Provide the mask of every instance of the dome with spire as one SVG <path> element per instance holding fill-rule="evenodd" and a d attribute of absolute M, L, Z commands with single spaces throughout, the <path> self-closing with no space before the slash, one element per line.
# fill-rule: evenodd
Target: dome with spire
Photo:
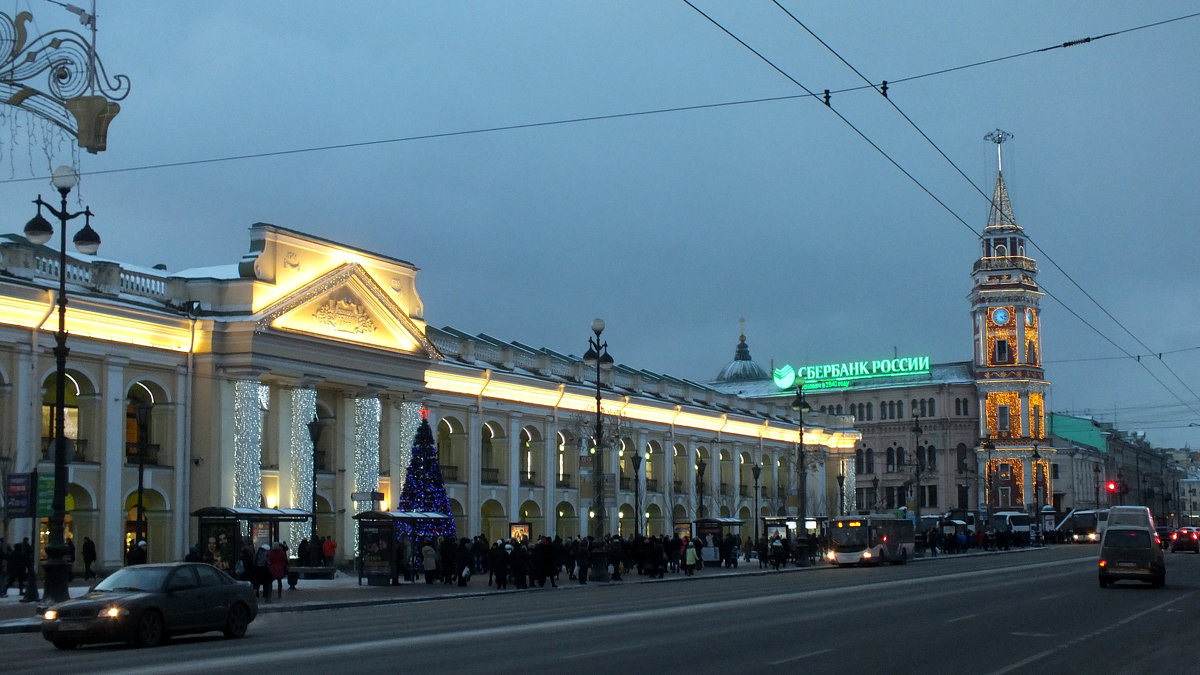
<path fill-rule="evenodd" d="M 769 379 L 768 372 L 752 360 L 746 340 L 744 330 L 740 335 L 734 359 L 723 368 L 716 378 L 714 382 L 738 382 L 757 381 Z"/>

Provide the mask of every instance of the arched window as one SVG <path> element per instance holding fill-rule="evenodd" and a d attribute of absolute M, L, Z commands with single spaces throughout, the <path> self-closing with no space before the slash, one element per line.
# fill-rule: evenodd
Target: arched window
<path fill-rule="evenodd" d="M 867 448 L 865 455 L 866 455 L 866 466 L 865 473 L 871 474 L 875 474 L 875 468 L 874 461 L 875 461 L 873 449 Z"/>
<path fill-rule="evenodd" d="M 936 416 L 935 405 L 935 399 L 931 398 L 928 401 L 928 416 L 932 417 Z"/>
<path fill-rule="evenodd" d="M 922 446 L 918 446 L 915 453 L 917 466 L 923 469 L 926 465 L 925 454 L 925 448 Z"/>
<path fill-rule="evenodd" d="M 907 463 L 905 454 L 905 450 L 901 447 L 896 447 L 896 465 L 899 467 L 906 467 L 908 463 Z"/>
<path fill-rule="evenodd" d="M 937 471 L 937 465 L 936 452 L 934 446 L 930 445 L 926 447 L 926 469 L 930 471 Z"/>
<path fill-rule="evenodd" d="M 843 413 L 843 405 L 839 403 L 836 407 L 836 413 L 834 414 L 840 415 L 844 414 Z"/>
<path fill-rule="evenodd" d="M 914 415 L 918 412 L 918 402 L 915 398 L 911 402 L 911 409 Z"/>
<path fill-rule="evenodd" d="M 873 403 L 869 402 L 866 405 L 867 415 L 866 420 L 873 420 Z"/>
<path fill-rule="evenodd" d="M 895 448 L 889 447 L 886 452 L 886 472 L 894 472 L 896 463 Z"/>
<path fill-rule="evenodd" d="M 963 473 L 967 471 L 968 464 L 967 461 L 967 447 L 963 444 L 959 444 L 957 451 L 957 470 L 959 473 Z"/>
<path fill-rule="evenodd" d="M 855 471 L 857 475 L 863 473 L 864 461 L 864 454 L 862 449 L 856 449 L 855 454 Z"/>
<path fill-rule="evenodd" d="M 903 406 L 903 401 L 896 401 L 896 414 L 895 419 L 901 419 L 905 418 Z"/>
<path fill-rule="evenodd" d="M 888 401 L 887 404 L 887 414 L 885 419 L 896 419 L 896 405 L 895 401 Z"/>

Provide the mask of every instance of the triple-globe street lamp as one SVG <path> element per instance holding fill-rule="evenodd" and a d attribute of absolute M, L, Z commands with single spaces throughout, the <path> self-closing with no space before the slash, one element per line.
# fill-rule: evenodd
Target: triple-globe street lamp
<path fill-rule="evenodd" d="M 51 506 L 49 541 L 46 547 L 47 559 L 45 566 L 45 595 L 57 603 L 69 599 L 70 562 L 66 558 L 68 550 L 64 537 L 65 501 L 68 478 L 67 456 L 68 448 L 65 430 L 66 363 L 68 355 L 66 321 L 67 291 L 66 287 L 67 271 L 66 232 L 67 222 L 81 215 L 85 216 L 85 224 L 72 239 L 77 250 L 86 255 L 95 254 L 100 244 L 100 237 L 90 226 L 90 208 L 75 213 L 67 209 L 67 197 L 78 181 L 78 175 L 72 167 L 60 166 L 52 172 L 51 184 L 60 193 L 61 205 L 57 209 L 38 197 L 34 202 L 38 207 L 38 214 L 28 222 L 24 229 L 24 235 L 29 242 L 36 245 L 45 244 L 54 234 L 53 226 L 40 214 L 43 207 L 59 220 L 60 246 L 59 250 L 58 327 L 53 351 L 56 359 L 54 424 L 54 483 Z"/>
<path fill-rule="evenodd" d="M 591 576 L 594 581 L 608 581 L 607 556 L 604 550 L 605 524 L 605 505 L 603 463 L 603 429 L 601 385 L 601 370 L 610 370 L 613 366 L 613 358 L 608 354 L 607 341 L 601 342 L 601 335 L 605 328 L 605 322 L 600 318 L 595 318 L 591 324 L 591 329 L 595 336 L 588 340 L 588 348 L 583 357 L 583 363 L 588 367 L 595 367 L 596 407 L 595 432 L 595 448 L 592 465 L 593 481 L 594 542 L 591 554 L 592 567 Z"/>

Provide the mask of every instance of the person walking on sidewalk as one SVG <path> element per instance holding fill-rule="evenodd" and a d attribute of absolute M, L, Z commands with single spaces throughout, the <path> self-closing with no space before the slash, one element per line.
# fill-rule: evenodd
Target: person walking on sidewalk
<path fill-rule="evenodd" d="M 694 541 L 689 540 L 686 545 L 684 557 L 684 568 L 687 576 L 693 576 L 696 565 L 699 560 L 699 554 Z"/>
<path fill-rule="evenodd" d="M 337 544 L 332 537 L 327 537 L 322 544 L 322 552 L 324 560 L 324 566 L 329 567 L 334 566 L 334 559 L 337 547 Z"/>
<path fill-rule="evenodd" d="M 262 544 L 260 548 L 255 552 L 251 574 L 251 584 L 255 589 L 257 595 L 261 587 L 261 596 L 264 602 L 269 602 L 271 594 L 271 574 L 269 566 L 270 554 L 270 546 L 267 544 Z"/>
<path fill-rule="evenodd" d="M 437 554 L 432 541 L 426 541 L 421 549 L 422 567 L 426 584 L 432 584 L 437 574 L 438 566 Z"/>
<path fill-rule="evenodd" d="M 278 599 L 282 597 L 283 579 L 286 575 L 287 567 L 287 553 L 285 548 L 281 542 L 274 542 L 268 555 L 268 568 L 270 575 L 276 586 Z M 270 593 L 270 585 L 268 585 L 267 592 L 268 598 Z"/>

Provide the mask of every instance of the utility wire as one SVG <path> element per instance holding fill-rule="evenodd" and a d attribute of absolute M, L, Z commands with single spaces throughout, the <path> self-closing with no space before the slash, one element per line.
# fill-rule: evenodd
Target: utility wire
<path fill-rule="evenodd" d="M 114 174 L 282 156 L 414 141 L 435 139 L 617 119 L 792 100 L 804 98 L 820 98 L 814 93 L 806 89 L 804 94 L 799 94 L 653 109 L 629 112 L 463 130 L 301 148 L 215 157 L 84 172 L 80 176 Z M 1199 16 L 1200 12 L 1114 32 L 1103 35 L 1065 43 L 897 79 L 890 81 L 888 85 L 926 78 L 1093 41 L 1106 37 L 1139 30 Z M 830 90 L 830 95 L 877 88 L 874 84 Z M 46 176 L 1 179 L 0 184 L 18 183 L 43 180 Z"/>
<path fill-rule="evenodd" d="M 992 208 L 1004 218 L 1008 218 L 984 191 L 887 95 L 887 81 L 877 86 L 777 0 L 771 0 L 775 5 L 870 87 L 881 93 L 895 111 L 903 117 L 909 124 L 964 180 L 991 204 Z M 1145 342 L 1116 317 L 1088 291 L 1027 233 L 1025 238 L 1042 253 L 1045 259 L 1104 314 L 1145 350 L 1155 352 Z M 1058 45 L 1030 51 L 1016 56 L 1032 54 L 1087 43 L 1107 37 L 1177 21 L 1188 17 L 1172 19 L 1123 30 L 1066 42 Z M 1191 387 L 1170 365 L 1164 362 L 1163 366 L 1194 399 L 1200 400 L 1200 396 Z M 1141 364 L 1140 358 L 1121 350 Z M 1195 17 L 1199 13 L 1188 16 Z M 1014 227 L 1016 222 L 1010 222 Z M 1061 300 L 1054 298 L 1061 304 Z"/>

